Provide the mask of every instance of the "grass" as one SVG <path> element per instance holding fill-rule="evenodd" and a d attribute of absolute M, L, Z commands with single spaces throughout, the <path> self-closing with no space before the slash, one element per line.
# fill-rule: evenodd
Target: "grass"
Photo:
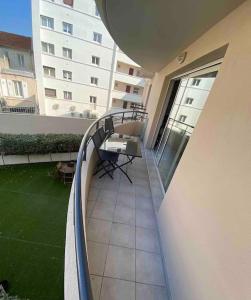
<path fill-rule="evenodd" d="M 20 165 L 4 167 L 0 167 L 0 280 L 7 279 L 10 285 L 9 295 L 18 295 L 21 299 L 40 300 L 60 300 L 64 299 L 63 292 L 64 262 L 64 253 L 66 218 L 70 186 L 66 186 L 49 175 L 51 171 L 55 168 L 55 164 L 49 164 L 40 164 Z"/>

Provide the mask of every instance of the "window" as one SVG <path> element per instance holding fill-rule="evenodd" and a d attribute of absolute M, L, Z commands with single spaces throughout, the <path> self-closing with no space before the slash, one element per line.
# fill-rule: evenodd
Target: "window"
<path fill-rule="evenodd" d="M 90 96 L 90 103 L 92 103 L 96 104 L 97 100 L 97 97 L 95 96 Z"/>
<path fill-rule="evenodd" d="M 133 94 L 138 94 L 139 92 L 139 88 L 138 87 L 134 87 L 133 90 Z"/>
<path fill-rule="evenodd" d="M 68 100 L 72 100 L 72 92 L 66 91 L 64 91 L 64 99 Z"/>
<path fill-rule="evenodd" d="M 73 33 L 73 25 L 69 23 L 64 22 L 62 23 L 63 25 L 63 32 L 71 34 Z"/>
<path fill-rule="evenodd" d="M 67 48 L 63 47 L 63 57 L 70 59 L 72 59 L 72 49 Z"/>
<path fill-rule="evenodd" d="M 63 71 L 63 78 L 68 80 L 72 80 L 72 72 L 64 70 Z"/>
<path fill-rule="evenodd" d="M 199 86 L 201 80 L 199 79 L 193 79 L 192 84 L 194 86 Z"/>
<path fill-rule="evenodd" d="M 95 56 L 92 56 L 92 64 L 98 65 L 99 67 L 100 62 L 100 58 Z"/>
<path fill-rule="evenodd" d="M 63 3 L 66 5 L 73 7 L 73 0 L 63 0 Z"/>
<path fill-rule="evenodd" d="M 194 99 L 189 97 L 188 96 L 185 100 L 185 104 L 187 104 L 191 105 Z"/>
<path fill-rule="evenodd" d="M 41 15 L 41 25 L 44 27 L 51 28 L 49 29 L 54 29 L 54 19 L 46 16 Z"/>
<path fill-rule="evenodd" d="M 47 97 L 56 98 L 56 89 L 45 88 L 45 96 Z"/>
<path fill-rule="evenodd" d="M 54 55 L 55 53 L 55 49 L 54 45 L 49 43 L 44 42 L 40 43 L 42 44 L 42 50 L 44 53 L 48 53 Z"/>
<path fill-rule="evenodd" d="M 185 115 L 180 115 L 179 118 L 180 123 L 181 122 L 185 122 L 187 118 L 187 116 Z"/>
<path fill-rule="evenodd" d="M 95 16 L 99 17 L 100 16 L 97 6 L 95 4 Z"/>
<path fill-rule="evenodd" d="M 44 74 L 46 76 L 51 77 L 55 77 L 55 68 L 46 66 L 43 66 Z"/>
<path fill-rule="evenodd" d="M 19 97 L 23 97 L 24 96 L 22 82 L 20 81 L 13 81 L 14 89 L 15 96 Z"/>
<path fill-rule="evenodd" d="M 98 85 L 98 78 L 94 77 L 91 77 L 91 84 Z"/>
<path fill-rule="evenodd" d="M 24 59 L 24 55 L 22 54 L 17 54 L 18 63 L 19 67 L 24 67 L 25 66 Z"/>
<path fill-rule="evenodd" d="M 93 32 L 93 41 L 97 42 L 101 44 L 102 42 L 102 34 L 95 32 Z"/>

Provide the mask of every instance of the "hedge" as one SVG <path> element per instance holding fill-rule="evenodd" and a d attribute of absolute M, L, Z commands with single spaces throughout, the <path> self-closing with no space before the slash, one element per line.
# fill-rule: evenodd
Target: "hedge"
<path fill-rule="evenodd" d="M 76 152 L 78 151 L 83 135 L 65 134 L 36 134 L 32 135 L 26 134 L 18 134 L 20 135 L 12 134 L 0 134 L 0 153 L 7 155 L 14 155 L 37 154 L 59 153 L 68 152 Z"/>

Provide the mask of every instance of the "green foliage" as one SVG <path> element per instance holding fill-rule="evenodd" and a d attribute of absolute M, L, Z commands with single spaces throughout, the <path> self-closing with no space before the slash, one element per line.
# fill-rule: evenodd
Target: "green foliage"
<path fill-rule="evenodd" d="M 66 134 L 37 134 L 33 135 L 25 134 L 16 135 L 12 134 L 0 134 L 0 153 L 7 155 L 14 155 L 37 154 L 59 153 L 68 152 L 77 152 L 79 148 L 82 139 L 82 135 Z"/>

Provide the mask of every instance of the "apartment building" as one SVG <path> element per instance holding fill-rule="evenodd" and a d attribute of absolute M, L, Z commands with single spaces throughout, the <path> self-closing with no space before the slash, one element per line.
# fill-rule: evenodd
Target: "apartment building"
<path fill-rule="evenodd" d="M 149 85 L 147 77 L 151 77 L 151 73 L 146 72 L 122 52 L 114 42 L 101 20 L 95 2 L 91 0 L 33 0 L 32 5 L 33 31 L 33 42 L 35 57 L 35 66 L 37 74 L 40 110 L 41 114 L 60 116 L 93 117 L 98 117 L 111 108 L 130 108 L 131 103 L 141 104 L 147 95 L 145 87 Z"/>
<path fill-rule="evenodd" d="M 32 47 L 31 38 L 5 32 L 0 32 L 0 112 L 33 113 L 37 112 L 37 107 L 36 84 L 34 70 Z"/>

